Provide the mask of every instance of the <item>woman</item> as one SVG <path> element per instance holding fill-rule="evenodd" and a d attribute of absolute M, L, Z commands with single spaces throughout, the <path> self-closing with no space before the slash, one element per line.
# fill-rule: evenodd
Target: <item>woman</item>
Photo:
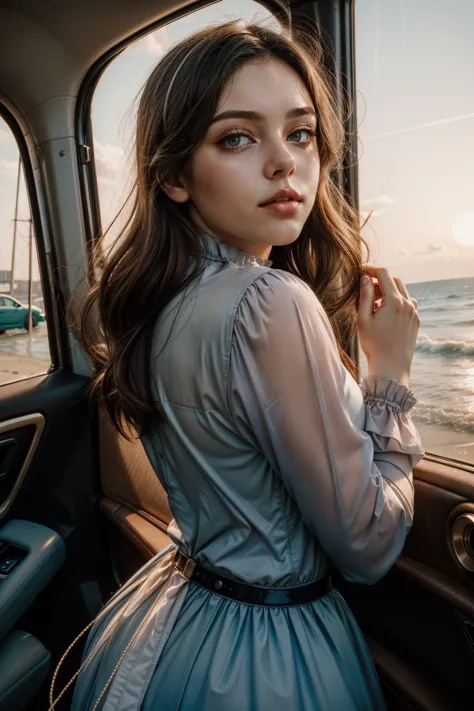
<path fill-rule="evenodd" d="M 101 367 L 94 387 L 118 432 L 135 427 L 166 491 L 174 518 L 169 530 L 173 544 L 138 572 L 98 616 L 88 642 L 72 705 L 74 711 L 190 710 L 209 711 L 379 711 L 385 707 L 374 668 L 360 631 L 340 594 L 331 585 L 329 570 L 335 566 L 347 580 L 371 584 L 385 575 L 400 553 L 413 518 L 412 469 L 424 454 L 408 412 L 416 398 L 407 387 L 419 323 L 416 305 L 402 282 L 381 268 L 361 267 L 358 218 L 342 199 L 330 177 L 341 155 L 344 136 L 319 57 L 307 48 L 269 30 L 233 22 L 199 32 L 177 45 L 162 59 L 144 86 L 137 117 L 135 200 L 131 217 L 89 298 L 83 322 L 83 343 Z M 350 335 L 356 326 L 369 363 L 369 376 L 358 386 L 354 367 L 342 349 L 343 332 Z M 95 341 L 87 332 L 87 314 L 97 306 L 102 333 Z"/>

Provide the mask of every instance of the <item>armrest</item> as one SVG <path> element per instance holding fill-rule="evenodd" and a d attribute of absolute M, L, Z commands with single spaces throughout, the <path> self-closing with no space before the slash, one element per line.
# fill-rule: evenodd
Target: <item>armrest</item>
<path fill-rule="evenodd" d="M 49 582 L 65 561 L 65 546 L 61 537 L 54 531 L 44 526 L 27 521 L 19 520 L 11 520 L 0 529 L 0 540 L 18 546 L 26 551 L 26 555 L 21 561 L 7 576 L 0 580 L 0 640 L 4 637 Z"/>
<path fill-rule="evenodd" d="M 0 645 L 0 711 L 22 711 L 39 690 L 46 678 L 50 667 L 50 654 L 38 640 L 27 632 L 16 630 L 12 630 Z"/>

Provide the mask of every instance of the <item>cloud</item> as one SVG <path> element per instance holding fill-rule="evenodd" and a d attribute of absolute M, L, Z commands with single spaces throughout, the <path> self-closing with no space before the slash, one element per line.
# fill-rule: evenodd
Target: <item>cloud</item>
<path fill-rule="evenodd" d="M 147 35 L 136 42 L 132 46 L 132 51 L 146 54 L 158 57 L 162 56 L 167 50 L 169 48 L 170 44 L 165 28 L 162 28 Z"/>
<path fill-rule="evenodd" d="M 372 212 L 371 219 L 382 215 L 390 210 L 390 206 L 397 202 L 395 198 L 386 194 L 382 194 L 371 198 L 367 198 L 361 205 L 369 209 L 367 209 L 361 213 L 364 219 Z"/>
<path fill-rule="evenodd" d="M 95 160 L 98 182 L 103 185 L 112 185 L 116 177 L 119 168 L 123 168 L 124 160 L 124 152 L 121 147 L 110 144 L 102 144 L 95 141 L 94 148 Z"/>
<path fill-rule="evenodd" d="M 444 249 L 445 245 L 437 245 L 432 243 L 428 243 L 426 248 L 426 252 L 429 253 L 437 252 Z"/>
<path fill-rule="evenodd" d="M 367 206 L 373 207 L 390 205 L 396 203 L 396 199 L 394 197 L 384 194 L 371 198 L 368 198 L 363 201 L 362 205 Z"/>
<path fill-rule="evenodd" d="M 400 249 L 398 253 L 400 257 L 417 258 L 423 257 L 425 261 L 432 262 L 437 262 L 452 261 L 459 258 L 461 252 L 458 248 L 441 244 L 437 244 L 429 242 L 422 250 L 411 251 L 404 249 Z"/>
<path fill-rule="evenodd" d="M 423 249 L 410 252 L 406 250 L 400 250 L 399 254 L 403 256 L 414 257 L 423 257 L 431 262 L 436 261 L 451 261 L 459 257 L 460 251 L 455 247 L 451 247 L 441 244 L 436 244 L 429 242 Z"/>

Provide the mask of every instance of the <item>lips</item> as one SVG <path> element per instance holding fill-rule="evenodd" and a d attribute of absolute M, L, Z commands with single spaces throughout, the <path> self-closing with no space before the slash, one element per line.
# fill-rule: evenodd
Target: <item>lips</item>
<path fill-rule="evenodd" d="M 301 202 L 302 199 L 298 192 L 291 188 L 287 188 L 279 190 L 270 197 L 259 205 L 260 207 L 264 207 L 273 203 L 291 201 Z"/>

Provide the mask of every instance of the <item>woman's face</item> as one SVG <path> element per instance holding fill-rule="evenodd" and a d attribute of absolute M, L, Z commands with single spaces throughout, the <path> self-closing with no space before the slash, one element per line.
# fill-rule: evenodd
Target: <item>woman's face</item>
<path fill-rule="evenodd" d="M 256 60 L 248 63 L 238 71 L 224 93 L 206 137 L 193 156 L 191 178 L 183 181 L 183 190 L 180 201 L 190 200 L 192 217 L 199 227 L 213 236 L 264 258 L 268 258 L 272 246 L 290 244 L 298 238 L 314 204 L 319 178 L 319 160 L 315 136 L 316 118 L 312 102 L 304 86 L 295 72 L 279 60 Z"/>

